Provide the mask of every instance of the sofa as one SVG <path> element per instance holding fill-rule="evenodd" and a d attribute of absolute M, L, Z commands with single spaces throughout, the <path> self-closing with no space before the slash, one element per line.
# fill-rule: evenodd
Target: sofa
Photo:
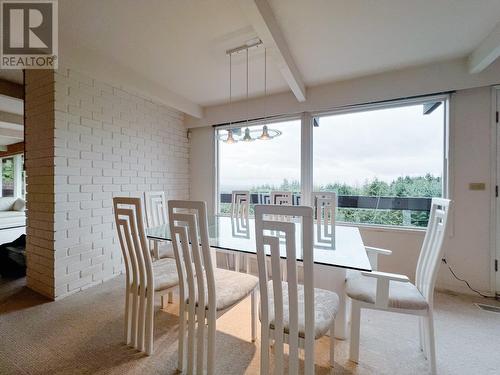
<path fill-rule="evenodd" d="M 24 226 L 26 225 L 25 200 L 21 198 L 11 197 L 0 197 L 0 230 L 3 229 Z"/>

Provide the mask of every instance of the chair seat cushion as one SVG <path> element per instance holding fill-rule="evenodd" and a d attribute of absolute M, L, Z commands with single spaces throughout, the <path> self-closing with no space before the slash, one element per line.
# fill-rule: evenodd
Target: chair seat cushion
<path fill-rule="evenodd" d="M 175 258 L 173 248 L 173 246 L 171 242 L 161 242 L 157 245 L 159 245 L 158 252 L 159 250 L 159 257 L 160 259 L 167 258 Z"/>
<path fill-rule="evenodd" d="M 217 311 L 220 311 L 232 306 L 248 296 L 257 286 L 259 281 L 257 277 L 249 274 L 238 272 L 222 269 L 214 269 L 214 275 L 217 301 L 216 306 Z"/>
<path fill-rule="evenodd" d="M 171 258 L 165 258 L 153 262 L 153 269 L 155 284 L 155 291 L 159 291 L 171 288 L 178 285 L 179 281 L 177 269 L 175 259 Z"/>
<path fill-rule="evenodd" d="M 428 304 L 416 286 L 408 282 L 404 282 L 390 281 L 389 288 L 389 307 L 394 308 L 417 310 L 424 310 L 428 308 Z M 346 284 L 346 293 L 350 298 L 367 303 L 375 304 L 376 296 L 376 280 L 375 278 L 363 276 L 358 274 L 358 275 L 348 277 Z"/>
<path fill-rule="evenodd" d="M 216 310 L 221 311 L 233 306 L 248 296 L 258 285 L 258 278 L 252 275 L 228 270 L 216 268 L 214 271 L 214 275 L 216 298 Z M 205 300 L 208 301 L 208 293 L 206 293 Z M 195 281 L 195 289 L 197 289 L 196 279 Z M 189 298 L 187 298 L 187 303 L 189 303 Z"/>
<path fill-rule="evenodd" d="M 319 338 L 325 335 L 329 330 L 339 308 L 339 296 L 334 292 L 318 288 L 314 288 L 315 314 L 315 339 Z M 305 334 L 304 289 L 303 285 L 298 285 L 298 289 L 297 293 L 299 310 L 298 313 L 298 325 L 299 337 L 304 338 Z M 288 282 L 282 282 L 283 298 L 283 315 L 284 332 L 289 334 L 289 309 L 288 286 Z M 275 329 L 274 314 L 274 300 L 273 283 L 271 280 L 268 285 L 269 309 L 269 320 L 271 329 Z"/>

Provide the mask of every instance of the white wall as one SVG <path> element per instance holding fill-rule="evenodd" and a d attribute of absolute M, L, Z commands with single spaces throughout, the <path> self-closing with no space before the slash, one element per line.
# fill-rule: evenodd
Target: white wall
<path fill-rule="evenodd" d="M 28 285 L 52 298 L 59 298 L 108 279 L 124 271 L 122 257 L 117 238 L 112 209 L 112 197 L 117 196 L 141 196 L 147 190 L 164 190 L 168 199 L 187 199 L 189 195 L 189 144 L 181 113 L 145 97 L 139 96 L 80 73 L 72 69 L 61 68 L 46 79 L 30 72 L 27 85 L 34 88 L 27 97 L 27 126 L 28 224 L 29 261 L 28 268 Z M 40 122 L 33 107 L 47 100 L 46 121 Z M 37 81 L 44 83 L 43 90 L 37 89 Z M 41 100 L 35 96 L 40 91 Z"/>
<path fill-rule="evenodd" d="M 303 102 L 297 102 L 293 94 L 289 92 L 261 97 L 249 100 L 207 107 L 203 109 L 204 115 L 201 119 L 187 116 L 186 123 L 189 128 L 199 127 L 243 120 L 247 118 L 259 118 L 264 116 L 279 115 L 295 113 L 324 111 L 347 106 L 372 102 L 458 90 L 481 87 L 494 84 L 500 84 L 500 59 L 479 74 L 469 74 L 467 60 L 464 58 L 393 71 L 311 87 L 307 87 L 307 100 Z"/>
<path fill-rule="evenodd" d="M 473 286 L 484 291 L 490 290 L 490 273 L 491 265 L 489 229 L 490 223 L 490 196 L 491 192 L 490 173 L 490 158 L 491 146 L 490 141 L 491 119 L 491 87 L 483 87 L 459 91 L 452 95 L 450 106 L 451 147 L 453 152 L 451 162 L 452 197 L 456 203 L 451 222 L 453 236 L 446 240 L 444 250 L 449 263 L 458 275 L 470 281 Z M 402 272 L 413 278 L 420 247 L 425 233 L 421 231 L 399 229 L 393 230 L 370 228 L 362 228 L 361 232 L 366 245 L 387 248 L 394 251 L 392 257 L 382 257 L 380 264 L 381 269 L 391 272 Z M 192 192 L 190 198 L 205 200 L 212 206 L 214 197 L 213 184 L 211 173 L 214 164 L 213 149 L 213 128 L 209 127 L 191 128 L 193 145 L 190 156 Z M 453 279 L 449 271 L 442 265 L 438 280 L 438 287 L 461 292 L 468 292 L 463 284 Z M 468 182 L 484 182 L 488 188 L 484 191 L 468 191 Z"/>

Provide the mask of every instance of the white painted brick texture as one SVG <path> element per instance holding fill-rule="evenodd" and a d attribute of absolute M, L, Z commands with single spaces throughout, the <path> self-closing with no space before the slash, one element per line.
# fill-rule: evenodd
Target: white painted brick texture
<path fill-rule="evenodd" d="M 34 227 L 30 230 L 40 230 L 36 237 L 37 247 L 50 247 L 43 241 L 53 241 L 54 257 L 52 281 L 55 299 L 104 281 L 123 271 L 123 261 L 117 238 L 112 209 L 112 196 L 142 196 L 145 190 L 164 190 L 168 199 L 187 199 L 189 195 L 189 144 L 181 113 L 150 100 L 95 80 L 69 69 L 60 69 L 55 73 L 54 128 L 51 133 L 54 149 L 47 140 L 47 149 L 51 151 L 45 161 L 42 154 L 37 160 L 37 166 L 48 176 L 53 176 L 53 192 L 50 179 L 40 181 L 40 187 L 32 194 L 42 194 L 36 200 L 37 213 L 48 211 L 46 216 L 52 215 L 53 236 L 47 235 L 42 228 Z M 42 267 L 43 262 L 39 261 L 36 267 Z"/>

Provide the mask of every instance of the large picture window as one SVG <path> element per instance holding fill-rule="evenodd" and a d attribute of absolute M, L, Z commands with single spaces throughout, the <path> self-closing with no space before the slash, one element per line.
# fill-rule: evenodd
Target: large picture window
<path fill-rule="evenodd" d="M 229 213 L 232 190 L 249 190 L 252 194 L 254 202 L 264 202 L 272 190 L 293 191 L 296 203 L 300 193 L 301 159 L 301 120 L 297 120 L 269 123 L 264 130 L 264 124 L 260 124 L 246 127 L 232 127 L 216 130 L 218 146 L 218 183 L 219 189 L 218 200 L 219 213 L 224 214 Z M 253 212 L 253 204 L 250 211 Z"/>
<path fill-rule="evenodd" d="M 431 198 L 443 196 L 444 159 L 445 151 L 445 125 L 446 103 L 443 99 L 414 104 L 389 106 L 317 117 L 313 131 L 313 190 L 318 191 L 335 191 L 339 200 L 337 220 L 352 223 L 422 227 L 427 225 Z"/>
<path fill-rule="evenodd" d="M 251 192 L 250 215 L 255 203 L 269 203 L 270 191 L 289 191 L 293 193 L 293 204 L 308 203 L 301 195 L 319 191 L 336 192 L 338 197 L 337 221 L 352 224 L 409 227 L 427 227 L 431 198 L 446 196 L 447 176 L 447 97 L 443 95 L 374 105 L 353 107 L 344 110 L 305 116 L 299 119 L 267 124 L 267 129 L 262 122 L 251 126 L 230 126 L 216 129 L 218 159 L 217 202 L 219 214 L 228 214 L 230 209 L 231 192 L 235 190 L 247 190 Z M 274 134 L 274 138 L 263 140 L 266 130 Z"/>

